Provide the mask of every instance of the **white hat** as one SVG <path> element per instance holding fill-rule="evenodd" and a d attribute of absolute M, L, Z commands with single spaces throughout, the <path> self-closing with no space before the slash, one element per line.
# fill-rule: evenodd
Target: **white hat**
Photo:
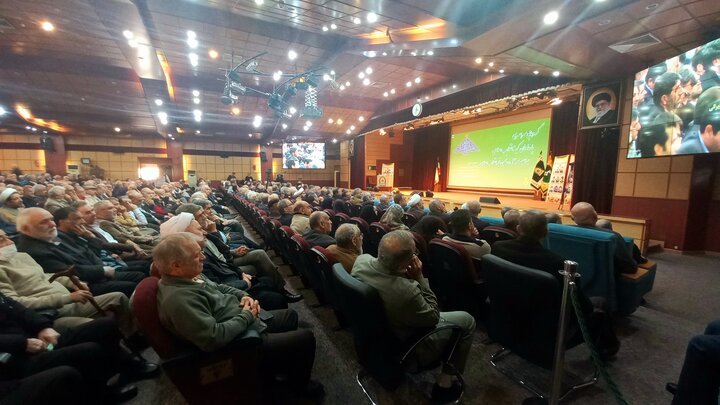
<path fill-rule="evenodd" d="M 183 212 L 171 218 L 164 223 L 160 225 L 160 236 L 163 237 L 177 233 L 185 231 L 194 219 L 194 215 L 188 212 Z"/>
<path fill-rule="evenodd" d="M 421 201 L 421 198 L 419 194 L 413 194 L 408 201 L 408 206 L 412 207 L 413 206 L 417 204 Z"/>
<path fill-rule="evenodd" d="M 0 204 L 4 204 L 7 199 L 13 194 L 18 192 L 17 190 L 11 187 L 8 187 L 0 193 Z"/>

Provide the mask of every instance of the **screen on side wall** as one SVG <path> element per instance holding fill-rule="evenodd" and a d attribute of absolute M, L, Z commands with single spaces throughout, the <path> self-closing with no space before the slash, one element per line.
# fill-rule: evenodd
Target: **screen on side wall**
<path fill-rule="evenodd" d="M 516 116 L 494 119 L 471 124 L 453 127 L 450 142 L 450 153 L 448 169 L 448 188 L 484 189 L 488 188 L 522 190 L 532 190 L 531 184 L 539 158 L 546 162 L 550 128 L 550 108 Z"/>
<path fill-rule="evenodd" d="M 325 169 L 325 143 L 283 143 L 283 156 L 282 160 L 284 169 Z"/>
<path fill-rule="evenodd" d="M 720 152 L 720 38 L 705 44 L 643 70 L 635 74 L 630 125 L 627 135 L 628 143 L 627 158 L 642 158 L 675 155 Z"/>

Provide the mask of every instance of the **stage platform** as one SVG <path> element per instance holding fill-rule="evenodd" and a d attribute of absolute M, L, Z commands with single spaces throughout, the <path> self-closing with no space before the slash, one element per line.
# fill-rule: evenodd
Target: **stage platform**
<path fill-rule="evenodd" d="M 449 192 L 434 192 L 433 198 L 423 197 L 425 207 L 434 198 L 439 198 L 444 202 L 448 211 L 458 208 L 464 203 L 471 200 L 477 200 L 481 197 L 497 197 L 501 204 L 481 203 L 482 211 L 480 216 L 500 217 L 502 207 L 511 207 L 523 211 L 535 209 L 559 214 L 564 224 L 575 225 L 571 217 L 569 207 L 563 210 L 558 209 L 558 204 L 550 203 L 533 199 L 531 196 L 515 195 L 496 193 L 461 191 L 451 191 Z M 646 219 L 600 215 L 598 217 L 610 220 L 613 225 L 613 229 L 623 235 L 634 238 L 637 245 L 643 253 L 648 246 L 650 222 Z M 409 195 L 413 190 L 400 188 L 400 192 L 405 195 Z"/>

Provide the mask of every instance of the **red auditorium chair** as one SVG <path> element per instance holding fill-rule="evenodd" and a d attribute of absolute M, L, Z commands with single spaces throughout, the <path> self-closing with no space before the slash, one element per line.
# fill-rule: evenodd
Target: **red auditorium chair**
<path fill-rule="evenodd" d="M 262 403 L 262 381 L 260 377 L 260 363 L 259 359 L 262 340 L 259 334 L 254 331 L 248 332 L 235 344 L 211 353 L 203 352 L 175 337 L 160 323 L 157 300 L 159 278 L 155 277 L 147 277 L 138 284 L 133 296 L 132 309 L 139 328 L 160 358 L 162 369 L 188 403 L 202 405 L 228 402 L 228 398 L 235 398 L 242 393 L 243 403 Z"/>
<path fill-rule="evenodd" d="M 326 301 L 323 290 L 323 285 L 320 270 L 311 263 L 310 256 L 310 251 L 311 247 L 300 234 L 296 234 L 291 237 L 290 243 L 291 255 L 291 260 L 297 264 L 302 278 L 305 285 L 311 287 L 315 293 L 320 304 L 324 305 Z"/>
<path fill-rule="evenodd" d="M 504 227 L 500 226 L 495 226 L 491 225 L 486 227 L 481 231 L 480 235 L 480 239 L 484 240 L 492 246 L 496 241 L 499 241 L 515 239 L 518 235 L 516 233 Z"/>
<path fill-rule="evenodd" d="M 337 213 L 332 217 L 331 218 L 332 222 L 332 226 L 331 235 L 334 235 L 338 227 L 344 223 L 346 223 L 350 222 L 350 216 L 344 213 Z"/>
<path fill-rule="evenodd" d="M 292 260 L 291 247 L 291 240 L 292 236 L 296 234 L 289 226 L 282 225 L 278 220 L 272 220 L 276 227 L 276 233 L 282 256 L 290 264 L 291 270 L 294 275 L 298 275 L 300 274 L 299 270 L 293 262 Z"/>
<path fill-rule="evenodd" d="M 320 246 L 314 246 L 309 252 L 310 261 L 311 265 L 318 269 L 321 276 L 323 290 L 325 299 L 334 311 L 339 324 L 341 328 L 346 327 L 346 321 L 339 307 L 339 298 L 332 274 L 332 266 L 338 262 L 328 250 Z"/>
<path fill-rule="evenodd" d="M 411 214 L 406 212 L 407 213 L 403 213 L 402 220 L 402 221 L 408 228 L 412 228 L 418 221 L 418 218 Z"/>
<path fill-rule="evenodd" d="M 425 240 L 422 235 L 416 232 L 410 231 L 415 241 L 416 249 L 418 253 L 418 257 L 423 264 L 424 264 L 423 269 L 424 276 L 428 278 L 427 269 L 429 266 L 429 261 L 427 251 L 427 244 Z"/>

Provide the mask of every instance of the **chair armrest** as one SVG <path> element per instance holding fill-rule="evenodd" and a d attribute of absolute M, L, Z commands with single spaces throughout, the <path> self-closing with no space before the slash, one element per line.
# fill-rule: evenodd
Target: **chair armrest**
<path fill-rule="evenodd" d="M 237 351 L 251 350 L 262 345 L 262 339 L 259 333 L 255 330 L 247 330 L 246 332 L 238 336 L 230 343 L 224 347 L 209 353 L 193 348 L 182 351 L 171 358 L 163 359 L 162 366 L 168 368 L 182 367 L 190 363 L 200 361 L 206 363 L 215 361 L 219 358 L 226 357 Z"/>
<path fill-rule="evenodd" d="M 453 330 L 452 337 L 450 341 L 455 343 L 451 345 L 452 350 L 449 352 L 452 353 L 459 340 L 462 330 L 460 326 L 450 323 L 443 323 L 438 326 L 429 332 L 425 334 L 415 341 L 408 349 L 403 356 L 400 361 L 401 364 L 405 362 L 409 355 L 411 355 L 418 346 L 427 339 L 432 336 L 439 332 L 446 330 Z"/>

